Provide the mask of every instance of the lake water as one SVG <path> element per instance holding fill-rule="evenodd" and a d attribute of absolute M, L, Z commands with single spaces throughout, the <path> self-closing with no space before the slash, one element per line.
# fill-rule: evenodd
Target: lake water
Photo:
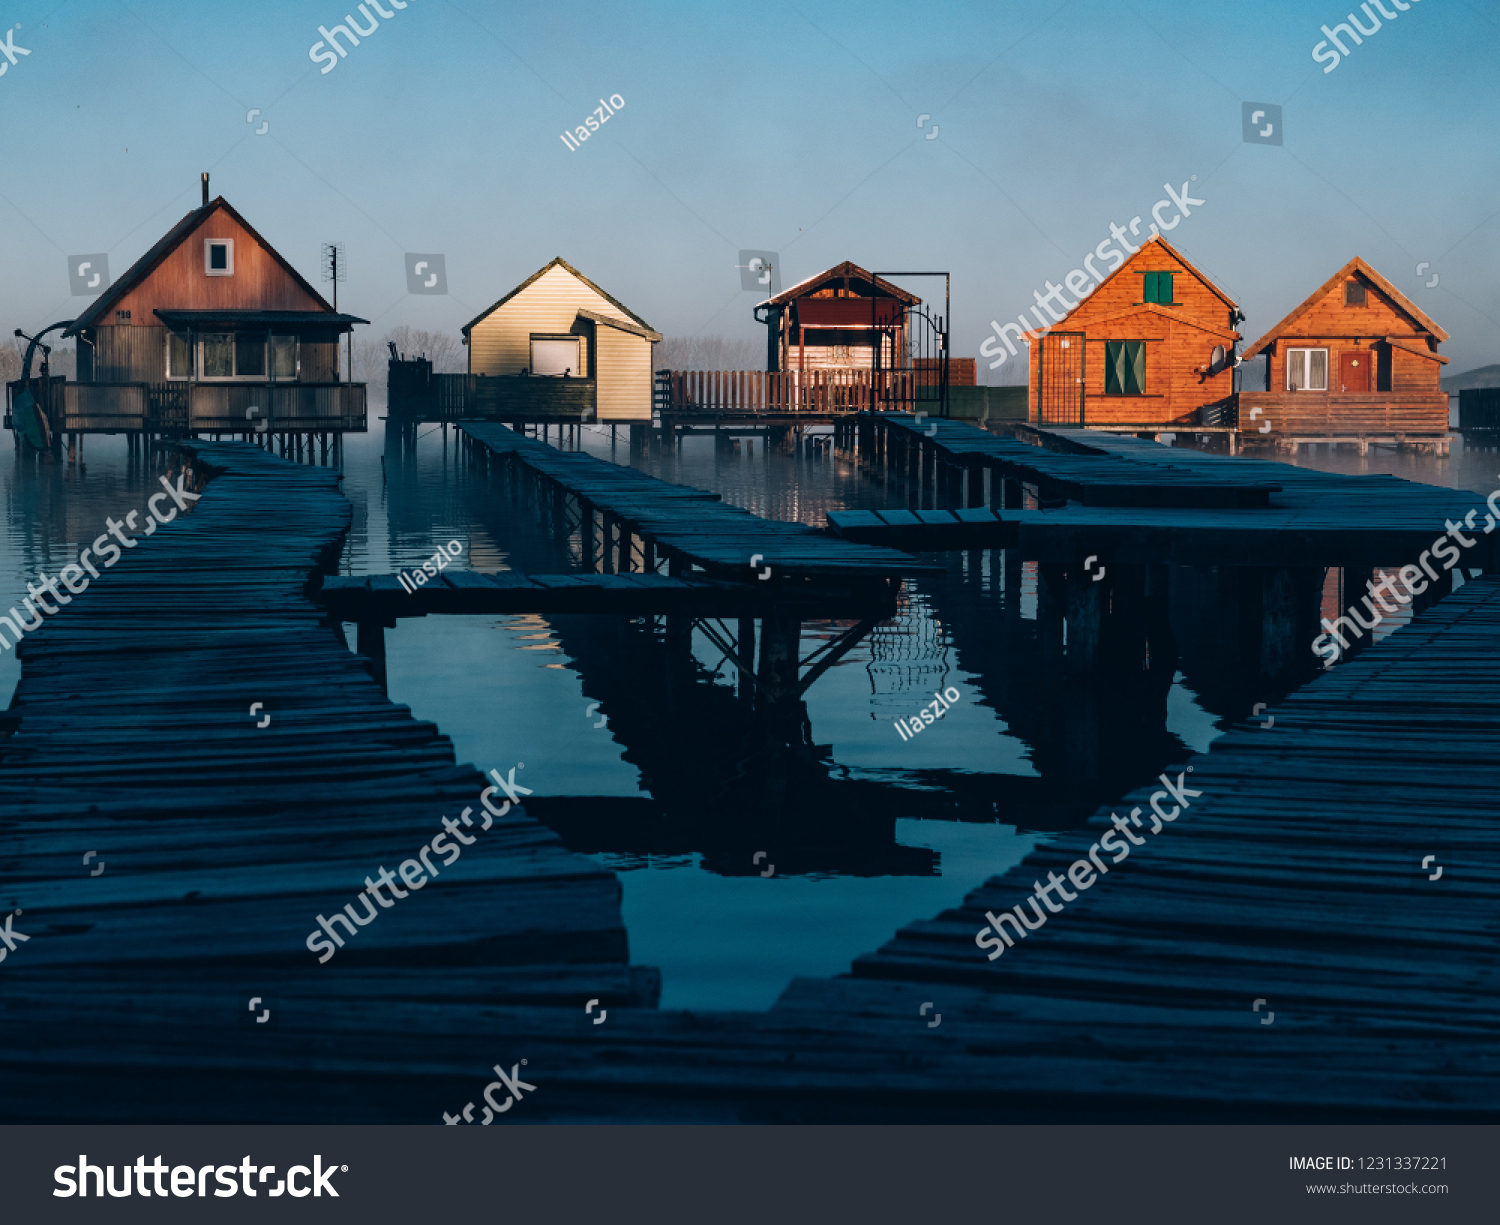
<path fill-rule="evenodd" d="M 1039 841 L 1211 742 L 1227 724 L 1246 716 L 1253 693 L 1218 652 L 1213 631 L 1189 612 L 1202 604 L 1192 574 L 1173 574 L 1173 620 L 1180 655 L 1161 683 L 1077 694 L 1048 672 L 1037 633 L 1036 572 L 997 551 L 931 555 L 946 572 L 910 583 L 898 616 L 853 648 L 806 693 L 807 743 L 793 750 L 768 744 L 735 695 L 735 671 L 703 632 L 694 633 L 692 674 L 673 673 L 659 634 L 618 617 L 435 617 L 406 620 L 387 634 L 389 695 L 451 736 L 460 762 L 509 770 L 536 793 L 531 809 L 575 848 L 620 872 L 633 962 L 662 969 L 664 1008 L 766 1008 L 795 975 L 836 975 L 903 925 L 955 905 L 981 881 L 1012 866 Z M 342 464 L 355 518 L 340 570 L 355 574 L 413 568 L 450 540 L 462 546 L 461 567 L 559 573 L 573 564 L 527 510 L 506 503 L 488 473 L 467 463 L 452 432 L 424 426 L 413 453 L 387 446 L 372 403 L 373 433 L 347 439 Z M 160 469 L 128 462 L 123 439 L 88 438 L 81 466 L 50 459 L 1 463 L 0 610 L 20 601 L 42 570 L 54 575 L 114 519 L 144 507 Z M 828 452 L 768 453 L 763 438 L 728 455 L 703 436 L 633 462 L 663 479 L 705 487 L 761 515 L 822 525 L 829 510 L 904 504 L 904 499 Z M 1452 457 L 1305 451 L 1300 464 L 1342 472 L 1381 472 L 1486 494 L 1500 484 L 1500 453 L 1464 448 L 1456 438 Z M 904 741 L 894 726 L 950 687 L 961 696 L 924 734 Z M 631 463 L 625 433 L 584 427 L 583 450 Z M 810 621 L 803 627 L 804 656 L 848 626 Z M 20 672 L 13 652 L 0 653 L 0 696 L 7 704 Z"/>

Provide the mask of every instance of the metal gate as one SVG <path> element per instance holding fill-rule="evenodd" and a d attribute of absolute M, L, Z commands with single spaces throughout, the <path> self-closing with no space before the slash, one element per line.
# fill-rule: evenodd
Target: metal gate
<path fill-rule="evenodd" d="M 873 372 L 875 405 L 878 410 L 926 413 L 931 416 L 949 416 L 949 312 L 952 304 L 949 272 L 876 271 L 873 277 L 942 277 L 944 281 L 944 316 L 931 313 L 919 302 L 910 304 L 886 324 L 887 336 L 877 337 Z M 897 306 L 896 300 L 886 299 L 890 306 Z"/>
<path fill-rule="evenodd" d="M 877 409 L 881 411 L 918 412 L 945 417 L 949 415 L 949 356 L 948 335 L 942 317 L 931 314 L 920 305 L 913 305 L 902 311 L 895 326 L 885 329 L 886 334 L 877 345 L 875 373 Z"/>
<path fill-rule="evenodd" d="M 1053 331 L 1041 338 L 1038 377 L 1039 425 L 1085 426 L 1085 333 Z"/>

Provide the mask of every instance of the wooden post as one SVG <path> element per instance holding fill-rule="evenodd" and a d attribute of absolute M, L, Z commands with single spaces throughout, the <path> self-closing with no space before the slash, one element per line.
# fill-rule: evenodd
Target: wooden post
<path fill-rule="evenodd" d="M 1070 567 L 1067 574 L 1065 615 L 1067 627 L 1066 658 L 1066 672 L 1072 676 L 1090 676 L 1095 674 L 1102 660 L 1102 637 L 1107 581 L 1095 579 L 1094 575 L 1079 566 Z"/>
<path fill-rule="evenodd" d="M 602 532 L 601 565 L 600 572 L 605 574 L 614 573 L 614 544 L 616 517 L 608 511 L 602 511 Z"/>
<path fill-rule="evenodd" d="M 743 616 L 738 619 L 737 650 L 738 682 L 738 695 L 741 703 L 748 705 L 752 703 L 754 695 L 755 641 L 756 624 L 754 617 Z"/>
<path fill-rule="evenodd" d="M 596 570 L 595 549 L 595 515 L 593 507 L 587 503 L 582 503 L 580 515 L 580 557 L 582 568 L 591 573 Z"/>
<path fill-rule="evenodd" d="M 387 678 L 384 627 L 380 621 L 359 621 L 357 625 L 357 653 L 364 656 L 370 660 L 372 674 L 379 684 L 382 693 L 387 692 Z"/>

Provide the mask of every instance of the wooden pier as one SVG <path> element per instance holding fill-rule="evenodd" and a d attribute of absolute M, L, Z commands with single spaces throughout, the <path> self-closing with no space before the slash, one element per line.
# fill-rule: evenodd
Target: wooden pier
<path fill-rule="evenodd" d="M 1063 874 L 1110 828 L 1110 814 L 1148 806 L 1157 784 L 1132 793 L 931 919 L 910 923 L 843 977 L 796 979 L 767 1013 L 654 1011 L 652 972 L 629 964 L 616 879 L 513 808 L 433 891 L 401 902 L 321 967 L 302 945 L 313 920 L 357 894 L 364 874 L 408 856 L 484 785 L 433 726 L 390 704 L 306 592 L 348 530 L 349 512 L 329 471 L 287 464 L 247 446 L 198 444 L 196 466 L 216 470 L 195 511 L 142 542 L 92 590 L 25 643 L 12 737 L 0 741 L 0 859 L 15 930 L 30 935 L 1 966 L 0 1118 L 14 1121 L 441 1122 L 480 1100 L 494 1064 L 520 1064 L 535 1089 L 504 1121 L 1496 1122 L 1500 1115 L 1499 835 L 1491 814 L 1500 739 L 1500 578 L 1476 578 L 1416 620 L 1168 772 L 1196 791 L 1188 810 L 994 962 L 974 942 L 991 912 L 1020 904 L 1050 870 Z M 598 1026 L 583 1006 L 594 998 L 609 1008 Z"/>

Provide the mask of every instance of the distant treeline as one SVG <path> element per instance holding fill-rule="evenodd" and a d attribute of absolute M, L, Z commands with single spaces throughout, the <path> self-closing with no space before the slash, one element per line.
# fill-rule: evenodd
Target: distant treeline
<path fill-rule="evenodd" d="M 425 357 L 432 361 L 434 373 L 463 373 L 467 366 L 466 354 L 458 338 L 449 334 L 402 325 L 391 329 L 379 340 L 365 338 L 355 339 L 353 355 L 353 379 L 377 388 L 386 386 L 389 343 L 394 342 L 401 357 L 408 360 Z"/>
<path fill-rule="evenodd" d="M 16 337 L 9 337 L 0 346 L 0 381 L 7 382 L 20 379 L 25 350 L 29 342 Z M 76 379 L 76 350 L 72 347 L 60 348 L 53 344 L 50 359 L 50 371 L 53 376 L 64 375 L 70 380 Z M 39 375 L 42 355 L 39 347 L 32 362 L 32 376 Z"/>
<path fill-rule="evenodd" d="M 739 339 L 720 336 L 698 336 L 694 337 L 667 337 L 657 344 L 653 356 L 654 367 L 659 370 L 755 371 L 766 369 L 766 345 L 763 339 Z"/>

